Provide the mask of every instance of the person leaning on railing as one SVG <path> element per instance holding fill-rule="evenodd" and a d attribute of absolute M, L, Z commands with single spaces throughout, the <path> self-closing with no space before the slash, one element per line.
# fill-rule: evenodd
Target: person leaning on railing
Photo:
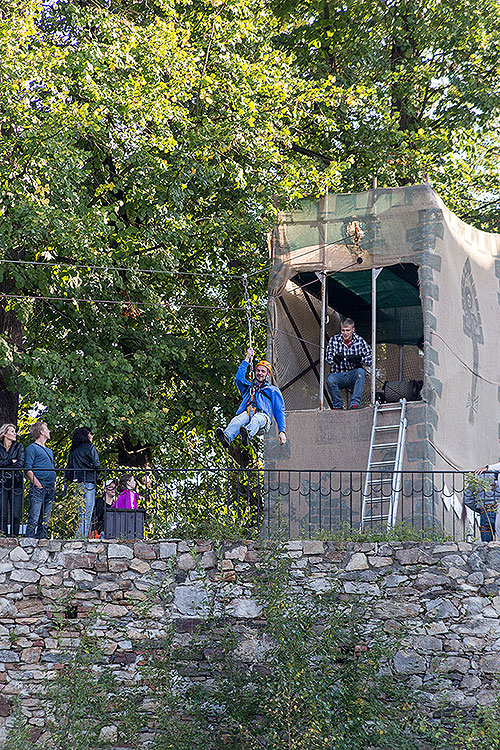
<path fill-rule="evenodd" d="M 470 475 L 464 489 L 463 503 L 474 512 L 480 514 L 480 528 L 481 540 L 487 542 L 495 540 L 495 528 L 498 505 L 500 501 L 500 490 L 497 483 L 497 475 L 493 472 L 483 472 L 483 476 L 480 479 L 473 475 Z"/>
<path fill-rule="evenodd" d="M 53 451 L 45 445 L 50 436 L 50 431 L 46 422 L 38 421 L 32 425 L 30 432 L 34 442 L 27 447 L 25 454 L 25 471 L 30 483 L 28 516 L 26 532 L 26 537 L 46 539 L 48 532 L 48 527 L 55 495 L 56 479 Z"/>
<path fill-rule="evenodd" d="M 15 425 L 8 423 L 0 426 L 0 532 L 5 536 L 9 536 L 9 523 L 10 525 L 10 536 L 18 536 L 22 511 L 23 489 L 23 475 L 22 470 L 24 466 L 25 453 L 24 446 L 17 439 L 17 431 Z"/>
<path fill-rule="evenodd" d="M 90 533 L 92 516 L 95 500 L 97 479 L 101 468 L 99 458 L 95 447 L 92 442 L 94 438 L 89 427 L 85 426 L 74 429 L 73 436 L 65 473 L 67 481 L 76 482 L 78 490 L 78 509 L 79 525 L 75 535 L 80 538 L 88 538 Z"/>

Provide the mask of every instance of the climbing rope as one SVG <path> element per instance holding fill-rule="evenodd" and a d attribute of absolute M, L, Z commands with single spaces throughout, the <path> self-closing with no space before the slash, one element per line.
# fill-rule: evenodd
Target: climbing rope
<path fill-rule="evenodd" d="M 249 348 L 253 350 L 253 343 L 252 345 L 253 338 L 252 307 L 248 290 L 248 279 L 247 274 L 243 274 L 242 278 L 244 297 L 244 306 L 247 319 L 248 327 L 248 334 Z M 253 358 L 250 364 L 250 368 L 251 378 L 253 378 Z"/>
<path fill-rule="evenodd" d="M 253 348 L 252 343 L 252 308 L 248 290 L 248 279 L 247 274 L 243 274 L 242 279 L 243 286 L 244 290 L 244 305 L 247 318 L 248 328 L 248 332 L 249 348 Z"/>

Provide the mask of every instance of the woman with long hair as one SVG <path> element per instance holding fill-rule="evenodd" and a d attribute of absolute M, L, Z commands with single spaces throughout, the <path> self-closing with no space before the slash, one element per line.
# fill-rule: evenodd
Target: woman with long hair
<path fill-rule="evenodd" d="M 19 529 L 22 510 L 23 492 L 23 474 L 21 470 L 24 466 L 25 453 L 23 445 L 17 441 L 17 431 L 14 424 L 7 423 L 0 426 L 0 533 L 6 536 L 19 536 Z"/>
<path fill-rule="evenodd" d="M 90 533 L 92 515 L 95 501 L 97 477 L 101 468 L 99 458 L 95 447 L 92 442 L 93 436 L 89 427 L 81 427 L 74 430 L 66 468 L 66 481 L 77 482 L 79 525 L 75 536 L 82 538 L 88 538 Z"/>

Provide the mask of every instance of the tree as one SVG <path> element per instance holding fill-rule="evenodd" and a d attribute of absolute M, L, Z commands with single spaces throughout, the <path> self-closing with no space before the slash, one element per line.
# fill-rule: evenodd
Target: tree
<path fill-rule="evenodd" d="M 341 191 L 358 191 L 371 187 L 372 178 L 377 176 L 380 187 L 422 182 L 428 172 L 434 186 L 452 210 L 482 228 L 495 227 L 481 209 L 482 202 L 497 212 L 499 198 L 497 125 L 500 103 L 500 8 L 494 0 L 489 0 L 479 6 L 472 0 L 380 0 L 373 2 L 350 0 L 337 5 L 326 0 L 276 0 L 276 12 L 282 20 L 282 30 L 276 41 L 281 48 L 295 50 L 303 79 L 316 83 L 316 92 L 300 125 L 292 134 L 293 141 L 339 161 L 342 171 Z"/>
<path fill-rule="evenodd" d="M 234 367 L 234 351 L 245 347 L 241 273 L 262 268 L 265 229 L 274 221 L 276 192 L 290 192 L 303 168 L 299 158 L 283 160 L 282 141 L 295 106 L 289 56 L 272 48 L 268 32 L 274 21 L 261 0 L 240 0 L 222 5 L 216 1 L 175 5 L 164 1 L 155 4 L 58 3 L 43 11 L 40 2 L 20 3 L 7 10 L 0 26 L 0 46 L 3 62 L 0 101 L 3 133 L 0 173 L 4 190 L 1 241 L 3 304 L 1 338 L 4 387 L 0 404 L 1 419 L 15 422 L 17 393 L 21 393 L 23 417 L 35 403 L 44 404 L 60 445 L 75 424 L 88 423 L 101 438 L 97 446 L 118 455 L 120 464 L 149 465 L 154 446 L 178 447 L 179 433 L 210 425 L 227 400 L 228 379 Z M 263 274 L 251 276 L 254 295 L 263 293 L 265 282 Z M 312 170 L 310 186 L 320 173 Z"/>

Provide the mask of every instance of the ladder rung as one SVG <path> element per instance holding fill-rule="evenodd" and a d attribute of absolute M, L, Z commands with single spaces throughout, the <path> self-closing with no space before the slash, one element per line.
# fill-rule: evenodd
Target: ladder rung
<path fill-rule="evenodd" d="M 388 465 L 390 464 L 394 465 L 395 461 L 395 459 L 391 459 L 393 460 L 389 460 L 373 462 L 369 465 L 368 471 L 370 471 L 371 467 L 378 466 Z"/>
<path fill-rule="evenodd" d="M 382 449 L 394 447 L 397 447 L 397 443 L 382 443 L 378 444 L 375 444 L 371 447 L 374 449 Z"/>
<path fill-rule="evenodd" d="M 390 515 L 382 515 L 378 516 L 368 516 L 363 519 L 363 525 L 365 525 L 370 522 L 386 520 L 388 520 L 389 516 Z"/>
<path fill-rule="evenodd" d="M 395 425 L 387 425 L 375 427 L 375 431 L 389 430 L 392 429 L 399 429 L 399 423 Z"/>
<path fill-rule="evenodd" d="M 379 413 L 380 413 L 397 410 L 401 410 L 401 406 L 402 405 L 398 404 L 397 405 L 389 406 L 383 406 L 379 407 Z"/>

